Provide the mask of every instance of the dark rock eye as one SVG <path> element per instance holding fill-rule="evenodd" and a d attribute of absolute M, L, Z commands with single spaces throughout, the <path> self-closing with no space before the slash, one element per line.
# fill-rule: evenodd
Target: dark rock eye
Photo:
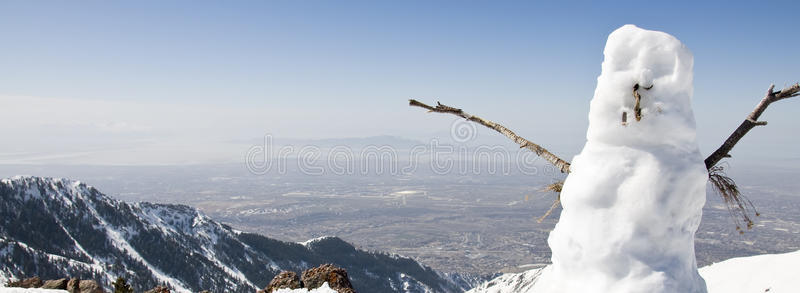
<path fill-rule="evenodd" d="M 633 94 L 635 101 L 634 112 L 636 121 L 640 121 L 642 116 L 641 112 L 641 108 L 640 104 L 641 100 L 641 96 L 638 91 L 640 87 L 640 86 L 637 82 L 633 87 Z M 642 89 L 648 90 L 652 89 L 653 85 L 650 86 Z"/>

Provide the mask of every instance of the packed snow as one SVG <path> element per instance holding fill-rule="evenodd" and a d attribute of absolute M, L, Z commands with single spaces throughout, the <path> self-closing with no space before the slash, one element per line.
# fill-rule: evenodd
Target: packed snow
<path fill-rule="evenodd" d="M 581 153 L 573 158 L 570 173 L 566 180 L 561 193 L 562 212 L 558 223 L 549 236 L 548 243 L 552 250 L 552 265 L 545 268 L 529 292 L 706 292 L 706 285 L 698 273 L 694 251 L 694 234 L 698 227 L 705 198 L 707 172 L 695 138 L 695 121 L 691 106 L 693 57 L 689 50 L 676 38 L 666 33 L 641 29 L 632 25 L 625 25 L 610 34 L 604 52 L 605 57 L 595 93 L 590 105 L 587 141 Z M 637 106 L 634 90 L 636 83 L 641 99 Z"/>
<path fill-rule="evenodd" d="M 750 257 L 734 258 L 707 266 L 700 269 L 700 273 L 706 281 L 709 293 L 733 293 L 758 292 L 781 293 L 800 292 L 800 250 L 790 253 L 752 256 Z"/>
<path fill-rule="evenodd" d="M 754 293 L 758 292 L 779 293 L 791 293 L 800 292 L 800 280 L 797 269 L 800 265 L 800 250 L 790 253 L 763 255 L 735 258 L 710 265 L 699 269 L 700 275 L 705 279 L 709 293 Z M 510 274 L 504 274 L 490 281 L 484 283 L 474 288 L 466 293 L 507 293 L 530 292 L 531 286 L 536 283 L 542 269 L 533 269 L 522 273 Z"/>

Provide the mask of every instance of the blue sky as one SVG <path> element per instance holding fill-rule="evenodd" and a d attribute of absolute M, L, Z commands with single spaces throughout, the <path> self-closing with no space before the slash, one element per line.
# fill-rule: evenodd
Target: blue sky
<path fill-rule="evenodd" d="M 588 108 L 602 60 L 602 51 L 609 32 L 629 22 L 641 27 L 668 32 L 684 42 L 695 54 L 695 104 L 701 148 L 707 154 L 743 119 L 773 81 L 780 87 L 800 80 L 797 2 L 659 2 L 637 1 L 606 4 L 597 2 L 403 1 L 100 1 L 66 2 L 4 1 L 0 3 L 0 100 L 12 105 L 0 107 L 0 131 L 18 136 L 16 144 L 0 148 L 0 157 L 73 153 L 92 153 L 99 149 L 146 147 L 152 154 L 164 149 L 261 137 L 266 132 L 281 137 L 319 138 L 394 135 L 423 139 L 447 133 L 453 118 L 426 114 L 405 105 L 407 98 L 446 102 L 505 124 L 525 136 L 571 155 L 578 151 L 584 139 Z M 800 156 L 792 146 L 798 139 L 783 134 L 797 132 L 800 103 L 788 100 L 770 108 L 764 117 L 771 124 L 749 135 L 737 150 L 750 154 L 766 151 L 774 156 Z M 213 160 L 214 155 L 196 154 L 198 162 Z"/>

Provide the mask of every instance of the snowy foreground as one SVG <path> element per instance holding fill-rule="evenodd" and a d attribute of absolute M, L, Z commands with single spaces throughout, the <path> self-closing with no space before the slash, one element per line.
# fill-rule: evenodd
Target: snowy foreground
<path fill-rule="evenodd" d="M 704 278 L 710 293 L 756 293 L 760 292 L 779 293 L 793 293 L 800 292 L 800 251 L 790 253 L 763 255 L 730 259 L 701 268 L 700 275 Z M 541 269 L 535 269 L 516 274 L 505 274 L 467 292 L 470 293 L 533 293 L 537 291 L 530 291 L 541 273 Z"/>
<path fill-rule="evenodd" d="M 701 268 L 700 273 L 706 281 L 709 292 L 713 293 L 762 292 L 778 293 L 789 292 L 800 292 L 800 251 L 790 253 L 763 255 L 730 259 Z"/>
<path fill-rule="evenodd" d="M 279 289 L 273 293 L 336 293 L 338 292 L 330 288 L 327 282 L 320 287 L 312 290 L 300 289 Z M 0 293 L 67 293 L 68 291 L 63 290 L 41 289 L 10 288 L 4 288 L 0 287 Z"/>
<path fill-rule="evenodd" d="M 779 293 L 791 293 L 800 292 L 800 276 L 797 271 L 800 266 L 800 251 L 790 253 L 763 255 L 730 259 L 701 268 L 700 273 L 705 280 L 710 293 L 756 293 L 760 292 Z M 476 288 L 472 289 L 467 293 L 523 293 L 528 291 L 542 270 L 535 269 L 517 274 L 505 274 Z M 59 290 L 9 288 L 0 288 L 0 293 L 59 293 L 67 291 Z M 276 291 L 283 293 L 336 293 L 326 285 L 311 291 L 304 289 L 297 289 L 293 290 L 283 289 Z"/>

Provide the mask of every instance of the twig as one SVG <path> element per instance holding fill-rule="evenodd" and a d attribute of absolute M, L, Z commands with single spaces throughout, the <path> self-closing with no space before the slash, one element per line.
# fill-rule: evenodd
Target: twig
<path fill-rule="evenodd" d="M 449 113 L 480 124 L 496 131 L 504 135 L 516 143 L 522 148 L 527 148 L 557 167 L 562 173 L 570 173 L 570 163 L 564 160 L 542 147 L 516 134 L 512 131 L 505 127 L 492 121 L 488 120 L 472 115 L 466 113 L 460 109 L 444 105 L 437 102 L 437 106 L 433 107 L 413 99 L 409 99 L 409 105 L 424 108 L 430 112 L 445 113 Z"/>
<path fill-rule="evenodd" d="M 729 156 L 729 153 L 742 137 L 747 134 L 750 130 L 756 126 L 762 126 L 768 123 L 765 121 L 758 121 L 759 117 L 771 103 L 784 99 L 800 95 L 800 83 L 794 85 L 776 92 L 774 92 L 774 84 L 770 86 L 765 96 L 756 107 L 734 131 L 719 148 L 705 159 L 705 165 L 709 171 L 722 159 Z"/>
<path fill-rule="evenodd" d="M 537 219 L 537 223 L 542 223 L 544 219 L 548 217 L 560 204 L 560 195 L 553 203 L 546 213 L 539 218 Z"/>
<path fill-rule="evenodd" d="M 556 198 L 550 208 L 539 218 L 537 220 L 538 223 L 542 223 L 544 219 L 548 217 L 560 204 L 560 195 L 564 184 L 564 180 L 562 180 L 548 185 L 541 191 L 546 192 L 551 191 L 556 193 Z"/>

